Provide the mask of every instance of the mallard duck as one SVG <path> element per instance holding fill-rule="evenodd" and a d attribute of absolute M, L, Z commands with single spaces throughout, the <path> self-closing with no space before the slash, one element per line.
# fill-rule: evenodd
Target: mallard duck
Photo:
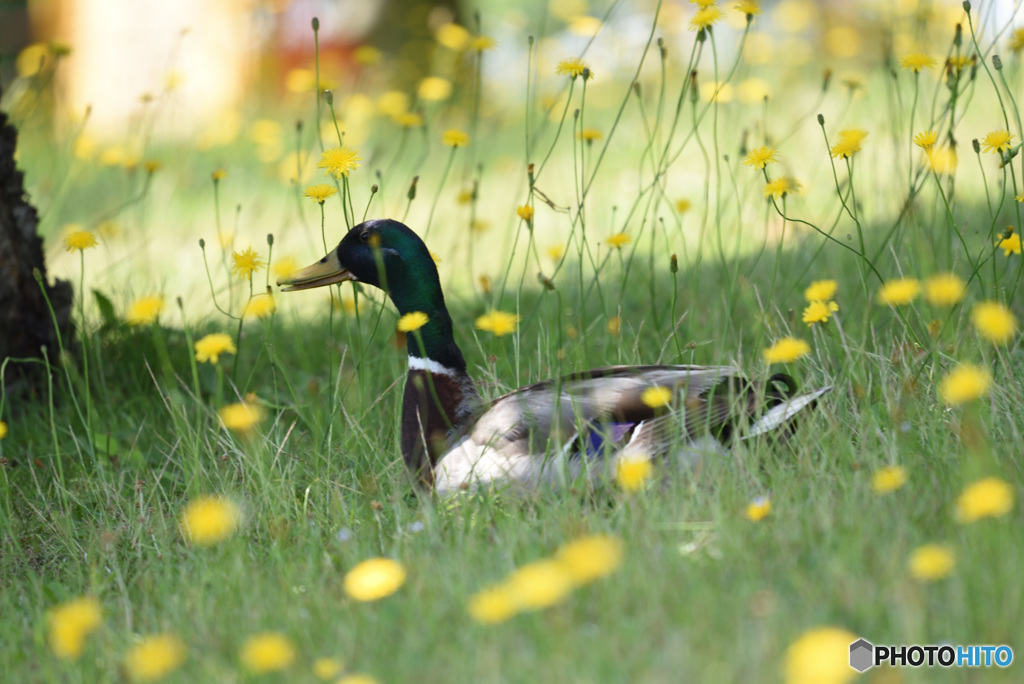
<path fill-rule="evenodd" d="M 443 494 L 486 487 L 532 488 L 607 477 L 621 459 L 643 457 L 690 465 L 708 453 L 723 453 L 730 444 L 785 427 L 796 413 L 813 404 L 829 387 L 796 396 L 794 380 L 785 374 L 772 375 L 761 388 L 756 388 L 730 366 L 656 365 L 599 368 L 523 387 L 486 404 L 481 402 L 454 334 L 435 264 L 424 242 L 409 228 L 396 220 L 370 220 L 352 228 L 335 249 L 318 262 L 278 281 L 289 292 L 353 281 L 383 289 L 401 314 L 423 312 L 429 319 L 418 331 L 419 340 L 408 344 L 408 374 L 404 391 L 401 424 L 401 449 L 407 469 L 417 480 Z M 656 386 L 669 389 L 668 403 L 645 401 L 644 391 Z"/>

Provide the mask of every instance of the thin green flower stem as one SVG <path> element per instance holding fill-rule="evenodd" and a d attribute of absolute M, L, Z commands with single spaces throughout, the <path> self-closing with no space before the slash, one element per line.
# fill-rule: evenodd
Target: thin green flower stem
<path fill-rule="evenodd" d="M 79 299 L 79 314 L 82 337 L 82 343 L 83 375 L 85 386 L 85 412 L 87 424 L 90 428 L 92 424 L 91 415 L 91 390 L 88 358 L 89 334 L 84 312 L 85 291 L 84 286 L 84 250 L 80 250 L 80 276 Z"/>
<path fill-rule="evenodd" d="M 219 303 L 217 301 L 215 290 L 212 280 L 212 276 L 209 269 L 205 251 L 205 243 L 201 240 L 200 245 L 203 256 L 204 266 L 211 292 L 211 299 L 215 306 L 215 307 L 220 313 L 233 320 L 237 318 L 237 317 L 220 307 Z"/>
<path fill-rule="evenodd" d="M 577 77 L 572 77 L 570 84 L 569 91 L 561 117 L 549 150 L 540 164 L 536 169 L 534 176 L 535 182 L 540 178 L 541 174 L 552 154 L 556 146 L 572 100 L 572 95 Z"/>
<path fill-rule="evenodd" d="M 322 95 L 320 73 L 318 29 L 319 29 L 319 21 L 315 16 L 313 21 L 314 45 L 315 76 L 316 82 L 314 87 L 316 106 L 316 124 L 314 127 L 316 138 L 322 154 L 325 149 L 320 130 L 321 114 L 321 101 Z"/>
<path fill-rule="evenodd" d="M 200 401 L 202 395 L 199 381 L 198 366 L 195 354 L 195 349 L 190 327 L 187 322 L 182 298 L 178 297 L 177 302 L 182 321 L 182 327 L 186 342 L 190 363 L 192 377 L 193 391 L 196 401 L 196 413 L 194 426 L 196 429 L 195 433 L 196 439 L 193 445 L 193 453 L 198 454 L 200 445 L 199 440 L 200 427 L 202 426 L 202 417 L 203 413 Z"/>
<path fill-rule="evenodd" d="M 936 182 L 936 186 L 939 192 L 946 210 L 946 217 L 958 238 L 971 267 L 972 272 L 976 272 L 978 267 L 973 258 L 962 234 L 953 216 L 949 201 L 936 174 L 933 170 L 933 177 Z M 948 264 L 949 268 L 952 268 L 952 248 L 950 245 L 949 249 Z M 985 296 L 985 285 L 983 280 L 979 278 L 979 284 L 983 296 Z"/>
<path fill-rule="evenodd" d="M 725 80 L 717 84 L 718 87 L 713 95 L 715 98 L 724 86 L 731 82 L 737 70 L 741 60 L 750 29 L 749 21 L 741 36 L 736 58 Z M 696 128 L 706 115 L 715 100 L 710 101 L 712 102 L 707 103 L 701 112 L 699 121 L 694 121 L 694 128 L 688 136 L 683 141 L 680 147 L 663 166 L 663 172 L 667 172 L 668 167 L 674 163 L 684 151 L 687 143 Z M 671 144 L 671 135 L 669 139 L 669 144 Z"/>
<path fill-rule="evenodd" d="M 352 193 L 350 187 L 348 174 L 344 174 L 342 180 L 344 198 L 347 204 L 347 208 L 345 212 L 346 224 L 346 229 L 351 229 L 355 224 L 355 213 L 352 198 Z"/>
<path fill-rule="evenodd" d="M 443 173 L 436 193 L 433 200 L 426 227 L 424 231 L 424 239 L 428 236 L 432 226 L 432 222 L 437 205 L 444 186 L 453 164 L 458 147 L 453 146 Z"/>
<path fill-rule="evenodd" d="M 918 100 L 920 75 L 920 71 L 915 71 L 914 76 L 914 90 L 910 115 L 908 150 L 908 187 L 913 187 L 914 151 L 914 129 L 916 108 Z"/>
<path fill-rule="evenodd" d="M 966 12 L 970 31 L 971 39 L 980 58 L 981 65 L 993 86 L 993 89 L 999 102 L 1000 108 L 1004 118 L 1004 122 L 1007 130 L 1010 130 L 1010 123 L 1005 104 L 1002 97 L 1000 90 L 989 68 L 987 61 L 984 57 L 984 53 L 978 43 L 970 10 Z"/>
<path fill-rule="evenodd" d="M 214 190 L 215 212 L 215 223 L 217 231 L 217 238 L 219 243 L 223 244 L 223 234 L 221 222 L 219 203 L 219 178 L 213 178 Z M 221 264 L 228 276 L 229 308 L 233 302 L 233 284 L 226 260 L 227 249 L 222 247 L 221 254 Z M 211 291 L 212 289 L 212 280 L 211 282 Z M 232 234 L 232 242 L 234 237 Z M 204 261 L 205 259 L 205 251 L 204 253 Z"/>
<path fill-rule="evenodd" d="M 68 392 L 76 413 L 87 433 L 91 455 L 95 458 L 95 450 L 91 425 L 87 423 L 78 400 L 72 381 L 69 364 L 61 363 L 65 376 Z M 36 279 L 46 303 L 57 340 L 59 357 L 65 353 L 62 337 L 54 310 L 41 275 L 37 275 Z M 47 363 L 47 373 L 48 379 L 52 370 L 44 345 L 43 350 Z"/>
<path fill-rule="evenodd" d="M 158 358 L 164 378 L 169 386 L 173 386 L 174 380 L 174 373 L 166 343 L 162 335 L 162 330 L 157 322 L 156 321 L 149 325 L 153 336 Z"/>
<path fill-rule="evenodd" d="M 46 367 L 47 391 L 50 431 L 53 444 L 53 450 L 50 456 L 51 466 L 57 474 L 58 488 L 61 504 L 65 519 L 70 515 L 70 509 L 67 499 L 67 488 L 63 465 L 62 452 L 56 429 L 56 422 L 52 367 L 48 354 L 48 348 L 44 345 L 41 349 Z M 74 393 L 71 397 L 74 401 Z M 85 463 L 81 466 L 85 469 Z M 92 441 L 90 437 L 90 446 Z"/>
<path fill-rule="evenodd" d="M 237 383 L 237 375 L 240 364 L 241 355 L 242 351 L 241 336 L 245 314 L 247 308 L 253 297 L 252 273 L 250 272 L 248 279 L 249 289 L 249 297 L 244 307 L 243 305 L 242 314 L 238 318 L 238 323 L 236 335 L 236 346 L 235 363 L 232 369 L 232 382 Z"/>
<path fill-rule="evenodd" d="M 984 166 L 980 151 L 976 153 L 976 158 L 978 162 L 983 181 L 983 186 L 985 191 L 987 208 L 988 208 L 989 214 L 993 219 L 992 227 L 994 227 L 994 223 L 996 219 L 995 215 L 993 213 L 993 209 L 990 192 L 987 182 L 987 177 L 984 170 Z M 990 227 L 990 234 L 992 230 Z"/>

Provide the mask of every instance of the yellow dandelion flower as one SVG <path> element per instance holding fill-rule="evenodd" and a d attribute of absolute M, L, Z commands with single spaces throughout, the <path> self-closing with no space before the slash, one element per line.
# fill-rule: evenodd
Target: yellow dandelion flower
<path fill-rule="evenodd" d="M 654 469 L 650 458 L 645 454 L 628 454 L 620 457 L 616 463 L 615 478 L 617 485 L 625 491 L 630 492 L 640 490 L 653 477 Z"/>
<path fill-rule="evenodd" d="M 353 58 L 356 63 L 363 65 L 375 65 L 381 62 L 383 55 L 382 51 L 376 47 L 368 45 L 363 45 L 356 48 L 353 52 Z"/>
<path fill-rule="evenodd" d="M 98 244 L 94 233 L 83 229 L 75 224 L 70 224 L 69 229 L 73 226 L 76 228 L 66 234 L 63 240 L 66 251 L 82 251 L 94 247 Z"/>
<path fill-rule="evenodd" d="M 383 115 L 393 117 L 406 112 L 409 106 L 409 96 L 405 92 L 393 90 L 387 91 L 378 97 L 376 103 L 378 112 Z"/>
<path fill-rule="evenodd" d="M 452 83 L 446 79 L 432 76 L 424 78 L 419 84 L 417 91 L 419 98 L 426 101 L 442 101 L 449 98 L 452 92 Z"/>
<path fill-rule="evenodd" d="M 196 361 L 201 362 L 208 362 L 214 364 L 218 363 L 220 355 L 226 353 L 238 353 L 230 335 L 223 333 L 210 333 L 194 343 Z"/>
<path fill-rule="evenodd" d="M 226 170 L 222 169 L 215 169 L 211 174 L 212 179 L 215 183 L 226 178 L 226 174 L 227 174 Z"/>
<path fill-rule="evenodd" d="M 913 140 L 916 145 L 921 148 L 926 150 L 930 150 L 938 140 L 938 132 L 934 130 L 927 130 L 916 134 Z"/>
<path fill-rule="evenodd" d="M 786 649 L 784 665 L 784 684 L 844 684 L 852 680 L 858 673 L 849 666 L 849 646 L 857 639 L 856 635 L 844 629 L 833 627 L 818 627 L 805 632 Z"/>
<path fill-rule="evenodd" d="M 484 315 L 477 318 L 475 322 L 475 327 L 480 330 L 490 332 L 494 335 L 500 337 L 515 332 L 518 323 L 521 319 L 520 315 L 496 310 L 492 310 Z"/>
<path fill-rule="evenodd" d="M 690 0 L 690 3 L 696 5 L 701 8 L 705 8 L 717 5 L 718 0 Z"/>
<path fill-rule="evenodd" d="M 1024 202 L 1024 194 L 1020 194 L 1022 195 L 1017 195 L 1015 196 L 1015 200 L 1019 203 Z"/>
<path fill-rule="evenodd" d="M 961 523 L 971 523 L 987 517 L 1003 517 L 1013 509 L 1015 497 L 1013 487 L 1008 483 L 997 477 L 986 477 L 971 484 L 964 489 L 956 501 L 956 520 Z"/>
<path fill-rule="evenodd" d="M 183 640 L 175 634 L 163 634 L 146 637 L 129 650 L 125 659 L 125 669 L 133 681 L 153 681 L 161 679 L 180 667 L 184 663 L 187 656 L 187 649 Z"/>
<path fill-rule="evenodd" d="M 417 311 L 408 313 L 401 316 L 397 324 L 397 330 L 404 333 L 412 332 L 420 329 L 430 320 L 426 313 Z"/>
<path fill-rule="evenodd" d="M 756 169 L 764 169 L 768 163 L 778 162 L 778 152 L 773 147 L 763 146 L 762 147 L 754 148 L 749 151 L 743 160 L 743 164 Z"/>
<path fill-rule="evenodd" d="M 621 232 L 610 236 L 605 240 L 605 244 L 612 248 L 620 249 L 631 242 L 631 236 L 625 232 Z"/>
<path fill-rule="evenodd" d="M 46 66 L 53 62 L 49 59 L 50 53 L 48 46 L 44 43 L 33 43 L 21 50 L 18 54 L 16 58 L 15 64 L 18 75 L 23 78 L 28 78 L 36 75 Z"/>
<path fill-rule="evenodd" d="M 404 112 L 404 113 L 393 115 L 392 120 L 398 125 L 404 128 L 418 128 L 424 126 L 424 118 L 420 113 L 414 112 Z"/>
<path fill-rule="evenodd" d="M 559 603 L 567 597 L 574 587 L 570 576 L 563 565 L 553 560 L 540 560 L 519 567 L 507 580 L 506 586 L 521 610 L 539 610 Z"/>
<path fill-rule="evenodd" d="M 268 292 L 254 296 L 248 301 L 243 312 L 243 318 L 249 318 L 253 317 L 263 319 L 268 317 L 276 312 L 276 303 L 272 294 Z"/>
<path fill-rule="evenodd" d="M 1012 140 L 1013 136 L 1006 130 L 996 130 L 988 133 L 981 142 L 984 152 L 989 152 L 996 153 L 1009 150 L 1012 145 Z"/>
<path fill-rule="evenodd" d="M 1024 49 L 1024 27 L 1014 29 L 1011 34 L 1009 44 L 1011 51 L 1016 54 L 1020 54 Z"/>
<path fill-rule="evenodd" d="M 655 385 L 647 388 L 642 392 L 641 397 L 642 403 L 651 408 L 659 408 L 664 407 L 670 404 L 673 398 L 673 391 L 668 387 Z"/>
<path fill-rule="evenodd" d="M 8 425 L 4 421 L 0 421 L 0 439 L 5 438 L 9 433 Z"/>
<path fill-rule="evenodd" d="M 838 141 L 830 149 L 831 156 L 837 158 L 849 158 L 861 150 L 861 143 L 868 134 L 867 132 L 859 129 L 848 129 L 840 131 Z"/>
<path fill-rule="evenodd" d="M 900 64 L 903 69 L 909 69 L 918 74 L 923 68 L 934 68 L 937 64 L 937 60 L 932 56 L 922 53 L 910 53 L 901 58 Z"/>
<path fill-rule="evenodd" d="M 466 45 L 466 49 L 477 52 L 488 51 L 495 49 L 497 44 L 495 40 L 492 37 L 484 35 L 480 35 L 471 38 Z"/>
<path fill-rule="evenodd" d="M 621 329 L 621 318 L 618 316 L 613 316 L 609 318 L 606 328 L 609 334 L 615 336 L 619 336 Z"/>
<path fill-rule="evenodd" d="M 603 138 L 603 134 L 600 130 L 592 128 L 585 128 L 577 133 L 577 139 L 590 143 L 599 140 Z"/>
<path fill-rule="evenodd" d="M 981 398 L 987 394 L 992 380 L 991 375 L 988 370 L 982 367 L 967 363 L 963 363 L 954 368 L 942 381 L 940 385 L 940 394 L 947 405 L 956 406 Z"/>
<path fill-rule="evenodd" d="M 873 472 L 871 479 L 872 490 L 877 494 L 887 494 L 897 490 L 903 487 L 907 481 L 907 475 L 906 471 L 903 467 L 896 465 L 890 465 Z"/>
<path fill-rule="evenodd" d="M 218 410 L 218 414 L 225 427 L 236 432 L 247 433 L 263 419 L 264 411 L 259 404 L 246 402 L 227 405 Z"/>
<path fill-rule="evenodd" d="M 908 560 L 908 568 L 911 576 L 916 580 L 924 582 L 936 581 L 950 575 L 955 565 L 955 557 L 951 549 L 945 545 L 933 544 L 928 544 L 917 548 L 913 551 Z"/>
<path fill-rule="evenodd" d="M 309 185 L 305 189 L 304 196 L 322 204 L 329 198 L 335 195 L 337 191 L 335 186 L 322 183 Z"/>
<path fill-rule="evenodd" d="M 263 632 L 247 638 L 238 656 L 246 669 L 256 674 L 281 671 L 286 669 L 292 665 L 296 656 L 296 651 L 290 640 L 282 634 L 274 632 Z"/>
<path fill-rule="evenodd" d="M 314 674 L 318 679 L 325 680 L 334 680 L 341 673 L 344 668 L 344 664 L 341 660 L 331 657 L 322 657 L 314 660 L 312 669 Z"/>
<path fill-rule="evenodd" d="M 888 281 L 884 283 L 878 294 L 877 301 L 881 304 L 891 306 L 897 306 L 911 303 L 920 293 L 921 287 L 920 283 L 917 279 L 909 278 L 902 278 Z"/>
<path fill-rule="evenodd" d="M 472 596 L 468 604 L 467 609 L 471 617 L 478 622 L 486 625 L 497 624 L 505 621 L 516 615 L 519 609 L 516 599 L 504 584 L 482 590 Z"/>
<path fill-rule="evenodd" d="M 564 254 L 564 246 L 555 244 L 557 245 L 552 245 L 546 248 L 545 252 L 548 257 L 549 258 L 554 261 L 559 261 L 563 258 Z"/>
<path fill-rule="evenodd" d="M 924 285 L 926 301 L 935 306 L 952 306 L 962 300 L 966 291 L 966 283 L 954 273 L 943 273 L 934 275 L 926 280 Z"/>
<path fill-rule="evenodd" d="M 765 497 L 758 497 L 746 506 L 744 513 L 744 517 L 748 520 L 754 522 L 759 522 L 768 516 L 771 511 L 771 502 L 769 498 Z"/>
<path fill-rule="evenodd" d="M 809 303 L 802 313 L 802 321 L 810 326 L 819 323 L 824 323 L 828 321 L 832 314 L 838 310 L 838 305 L 834 302 L 827 302 L 816 300 Z"/>
<path fill-rule="evenodd" d="M 773 179 L 766 184 L 763 189 L 763 195 L 766 199 L 773 197 L 776 199 L 780 199 L 800 189 L 800 187 L 796 180 L 790 177 L 783 176 L 778 178 Z"/>
<path fill-rule="evenodd" d="M 343 176 L 348 176 L 351 171 L 359 167 L 359 163 L 362 159 L 356 150 L 343 146 L 328 149 L 323 152 L 320 160 L 317 164 L 317 168 L 325 169 L 324 176 L 333 175 L 335 179 L 339 179 Z"/>
<path fill-rule="evenodd" d="M 517 215 L 523 220 L 528 222 L 532 220 L 534 215 L 534 208 L 529 205 L 522 205 L 516 208 Z"/>
<path fill-rule="evenodd" d="M 720 8 L 713 6 L 701 7 L 690 20 L 689 25 L 689 30 L 704 30 L 711 27 L 722 18 L 723 14 Z"/>
<path fill-rule="evenodd" d="M 279 258 L 278 261 L 274 262 L 272 269 L 275 276 L 280 279 L 288 277 L 298 269 L 298 263 L 294 257 L 289 255 Z"/>
<path fill-rule="evenodd" d="M 59 605 L 50 610 L 48 615 L 49 641 L 50 647 L 59 658 L 76 660 L 84 650 L 85 639 L 99 627 L 102 621 L 102 611 L 98 600 L 92 597 L 82 597 Z"/>
<path fill-rule="evenodd" d="M 233 252 L 232 256 L 233 262 L 232 273 L 236 275 L 243 280 L 249 278 L 253 273 L 262 270 L 265 265 L 258 253 L 254 251 L 251 247 L 247 247 L 246 249 L 240 252 Z"/>
<path fill-rule="evenodd" d="M 774 345 L 762 351 L 763 356 L 766 362 L 770 364 L 779 363 L 786 363 L 794 361 L 810 353 L 811 349 L 809 344 L 805 341 L 800 339 L 789 337 L 779 339 Z"/>
<path fill-rule="evenodd" d="M 466 45 L 470 39 L 470 34 L 468 30 L 461 26 L 452 22 L 440 26 L 435 35 L 436 40 L 442 45 L 447 48 L 454 51 L 462 50 Z"/>
<path fill-rule="evenodd" d="M 150 174 L 154 173 L 162 168 L 162 163 L 158 160 L 154 160 L 150 159 L 143 162 L 143 167 L 146 172 Z"/>
<path fill-rule="evenodd" d="M 993 301 L 987 301 L 976 304 L 973 308 L 971 314 L 971 319 L 974 326 L 983 337 L 994 344 L 1006 344 L 1013 336 L 1017 329 L 1017 320 L 1013 313 L 1001 303 Z"/>
<path fill-rule="evenodd" d="M 128 310 L 126 317 L 127 322 L 133 326 L 140 326 L 152 324 L 156 321 L 164 305 L 164 300 L 162 296 L 156 295 L 152 295 L 139 298 L 132 303 Z"/>
<path fill-rule="evenodd" d="M 692 208 L 692 204 L 690 200 L 685 198 L 681 198 L 675 201 L 675 205 L 676 211 L 681 214 L 685 213 Z"/>
<path fill-rule="evenodd" d="M 442 135 L 442 143 L 443 145 L 455 148 L 460 147 L 465 147 L 469 145 L 470 139 L 469 135 L 464 132 L 457 129 L 447 129 Z"/>
<path fill-rule="evenodd" d="M 623 546 L 621 538 L 610 535 L 600 534 L 580 538 L 562 546 L 555 556 L 555 560 L 560 564 L 573 583 L 577 586 L 586 584 L 614 573 L 621 565 L 623 557 Z"/>
<path fill-rule="evenodd" d="M 404 583 L 406 579 L 406 572 L 403 566 L 397 561 L 386 558 L 373 558 L 361 562 L 346 574 L 344 581 L 344 587 L 346 594 L 355 600 L 363 602 L 375 601 L 394 594 Z"/>
<path fill-rule="evenodd" d="M 572 57 L 559 62 L 556 67 L 556 74 L 569 76 L 571 78 L 575 78 L 582 75 L 586 72 L 588 79 L 593 78 L 594 74 L 589 68 L 588 65 L 579 58 Z"/>
<path fill-rule="evenodd" d="M 238 505 L 225 497 L 213 495 L 193 500 L 184 508 L 180 521 L 180 526 L 183 536 L 192 543 L 203 545 L 210 545 L 224 540 L 232 535 L 238 528 L 242 521 L 241 510 Z"/>
<path fill-rule="evenodd" d="M 828 280 L 815 281 L 805 289 L 804 294 L 806 301 L 811 302 L 818 301 L 822 301 L 826 302 L 834 299 L 838 289 L 838 285 L 835 280 L 827 279 Z"/>
<path fill-rule="evenodd" d="M 935 173 L 941 175 L 952 175 L 956 169 L 958 162 L 958 158 L 954 148 L 949 146 L 926 148 L 926 154 L 925 161 L 928 168 Z"/>
<path fill-rule="evenodd" d="M 1012 254 L 1022 254 L 1021 238 L 1018 233 L 1013 233 L 1008 236 L 1000 239 L 995 245 L 996 247 L 1001 248 L 1004 252 L 1004 256 L 1008 257 Z"/>
<path fill-rule="evenodd" d="M 758 0 L 742 0 L 734 6 L 736 10 L 745 15 L 752 16 L 760 15 L 762 11 Z"/>

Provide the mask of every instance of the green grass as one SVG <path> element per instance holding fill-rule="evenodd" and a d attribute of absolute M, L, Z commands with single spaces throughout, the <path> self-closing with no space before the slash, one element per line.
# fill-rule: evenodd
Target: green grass
<path fill-rule="evenodd" d="M 808 69 L 777 74 L 795 96 L 763 117 L 761 107 L 685 105 L 677 131 L 668 134 L 688 64 L 667 61 L 665 105 L 658 107 L 658 63 L 645 66 L 643 112 L 634 106 L 626 73 L 590 84 L 619 94 L 612 106 L 585 103 L 577 80 L 571 102 L 612 141 L 599 165 L 600 147 L 571 148 L 572 109 L 558 138 L 554 120 L 524 160 L 520 101 L 504 121 L 479 118 L 481 145 L 456 151 L 448 182 L 438 187 L 451 152 L 439 144 L 440 131 L 474 119 L 471 86 L 447 108 L 428 106 L 431 128 L 381 180 L 370 174 L 393 159 L 389 122 L 379 123 L 364 146 L 366 163 L 349 178 L 356 218 L 362 216 L 371 183 L 382 182 L 369 214 L 400 217 L 422 230 L 440 193 L 428 243 L 437 251 L 458 341 L 486 398 L 552 375 L 613 363 L 737 363 L 754 379 L 785 369 L 805 388 L 835 386 L 787 446 L 754 443 L 685 476 L 670 472 L 641 493 L 608 486 L 514 500 L 488 494 L 447 502 L 413 491 L 403 470 L 396 434 L 406 354 L 394 342 L 395 311 L 372 292 L 358 317 L 331 309 L 317 293 L 281 294 L 274 318 L 242 322 L 216 312 L 196 241 L 203 237 L 217 305 L 238 317 L 250 286 L 230 277 L 216 232 L 239 224 L 234 250 L 250 244 L 266 258 L 265 233 L 274 232 L 274 255 L 288 253 L 302 265 L 321 255 L 320 209 L 261 167 L 243 142 L 208 154 L 173 145 L 145 150 L 166 163 L 151 179 L 71 158 L 67 139 L 56 155 L 35 154 L 51 141 L 37 116 L 23 119 L 22 160 L 49 235 L 55 272 L 79 283 L 78 255 L 59 255 L 60 224 L 77 219 L 92 229 L 115 207 L 126 228 L 85 255 L 86 314 L 77 350 L 52 355 L 51 379 L 3 397 L 0 484 L 0 667 L 12 681 L 123 681 L 123 655 L 141 636 L 170 631 L 186 640 L 190 658 L 167 681 L 312 681 L 311 661 L 329 655 L 382 681 L 780 681 L 787 647 L 812 627 L 835 625 L 876 643 L 1008 644 L 1018 649 L 1024 595 L 1021 505 L 1004 516 L 961 525 L 954 504 L 964 487 L 983 476 L 999 476 L 1020 495 L 1024 412 L 1020 337 L 1001 347 L 983 340 L 969 321 L 972 304 L 995 298 L 1019 315 L 1020 254 L 1007 258 L 992 245 L 1008 224 L 1020 233 L 1021 156 L 1003 168 L 966 142 L 1002 125 L 1004 111 L 1019 143 L 1014 93 L 980 71 L 958 91 L 965 119 L 942 118 L 950 93 L 934 75 L 921 75 L 931 114 L 887 91 L 885 66 L 870 64 L 868 96 L 857 100 L 836 86 L 814 110 L 820 79 Z M 617 573 L 574 592 L 563 604 L 492 626 L 476 624 L 465 609 L 471 595 L 588 532 L 621 537 L 626 555 Z M 77 661 L 58 660 L 47 645 L 47 611 L 82 594 L 99 598 L 105 619 Z M 220 492 L 240 502 L 247 521 L 235 536 L 207 548 L 184 541 L 177 522 L 187 501 Z M 925 277 L 950 269 L 969 282 L 964 302 L 948 309 L 917 302 L 899 310 L 877 304 L 878 278 Z M 377 555 L 401 560 L 409 579 L 395 595 L 369 605 L 352 601 L 342 589 L 346 571 Z M 248 635 L 265 630 L 282 632 L 295 644 L 299 658 L 286 674 L 257 677 L 241 669 L 237 653 Z M 741 129 L 781 150 L 782 164 L 766 171 L 797 175 L 806 192 L 772 204 L 761 197 L 765 176 L 742 165 Z M 916 171 L 920 154 L 907 135 L 930 125 L 959 139 L 957 180 Z M 939 382 L 962 360 L 985 365 L 995 380 L 984 398 L 952 408 L 939 397 Z M 801 320 L 804 287 L 824 277 L 839 282 L 837 317 L 810 330 Z M 928 584 L 912 578 L 906 565 L 914 548 L 947 543 L 957 561 L 951 576 Z M 249 437 L 222 429 L 216 410 L 254 392 L 268 416 Z M 854 160 L 852 190 L 846 164 L 830 158 L 814 114 L 820 110 L 830 139 L 847 126 L 871 130 Z M 209 331 L 240 333 L 238 355 L 223 356 L 221 369 L 194 363 L 191 342 Z M 1016 681 L 1017 664 L 1008 670 L 904 670 L 903 681 Z M 769 371 L 760 354 L 772 341 L 789 334 L 811 341 L 811 355 Z M 577 204 L 583 178 L 595 178 L 582 212 L 549 211 L 522 171 L 558 145 L 535 187 L 561 206 Z M 122 313 L 133 298 L 153 292 L 167 297 L 158 326 L 129 327 Z M 523 315 L 517 335 L 497 339 L 472 327 L 474 319 L 492 307 Z M 871 473 L 893 463 L 907 469 L 907 486 L 885 496 L 872 492 Z M 345 230 L 336 197 L 324 205 L 326 242 L 332 246 Z M 770 495 L 772 514 L 757 524 L 743 517 L 748 502 Z M 513 209 L 529 199 L 537 210 L 532 237 Z M 686 141 L 683 158 L 654 175 L 651 164 Z M 114 317 L 104 315 L 88 292 L 95 287 L 115 301 Z M 232 159 L 215 203 L 209 172 Z M 464 207 L 453 198 L 479 179 L 478 198 Z M 619 252 L 601 240 L 622 231 L 633 239 Z M 544 252 L 556 242 L 568 255 L 559 267 Z M 535 126 L 545 116 L 532 93 L 528 108 Z M 1005 68 L 1012 84 L 1022 80 L 1020 59 Z M 474 216 L 492 222 L 487 232 L 470 232 Z M 681 215 L 672 205 L 684 195 L 695 207 Z M 406 200 L 410 178 L 420 174 L 417 198 Z M 736 57 L 719 54 L 720 80 Z M 711 79 L 710 57 L 705 53 L 701 78 Z"/>

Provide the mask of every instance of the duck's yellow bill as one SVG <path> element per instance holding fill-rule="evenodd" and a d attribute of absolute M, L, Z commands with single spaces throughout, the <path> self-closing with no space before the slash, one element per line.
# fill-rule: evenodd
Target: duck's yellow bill
<path fill-rule="evenodd" d="M 356 281 L 357 279 L 352 273 L 340 265 L 336 252 L 332 252 L 318 262 L 305 268 L 296 271 L 290 275 L 277 281 L 278 286 L 283 286 L 282 291 L 295 291 L 315 288 L 348 281 Z"/>

